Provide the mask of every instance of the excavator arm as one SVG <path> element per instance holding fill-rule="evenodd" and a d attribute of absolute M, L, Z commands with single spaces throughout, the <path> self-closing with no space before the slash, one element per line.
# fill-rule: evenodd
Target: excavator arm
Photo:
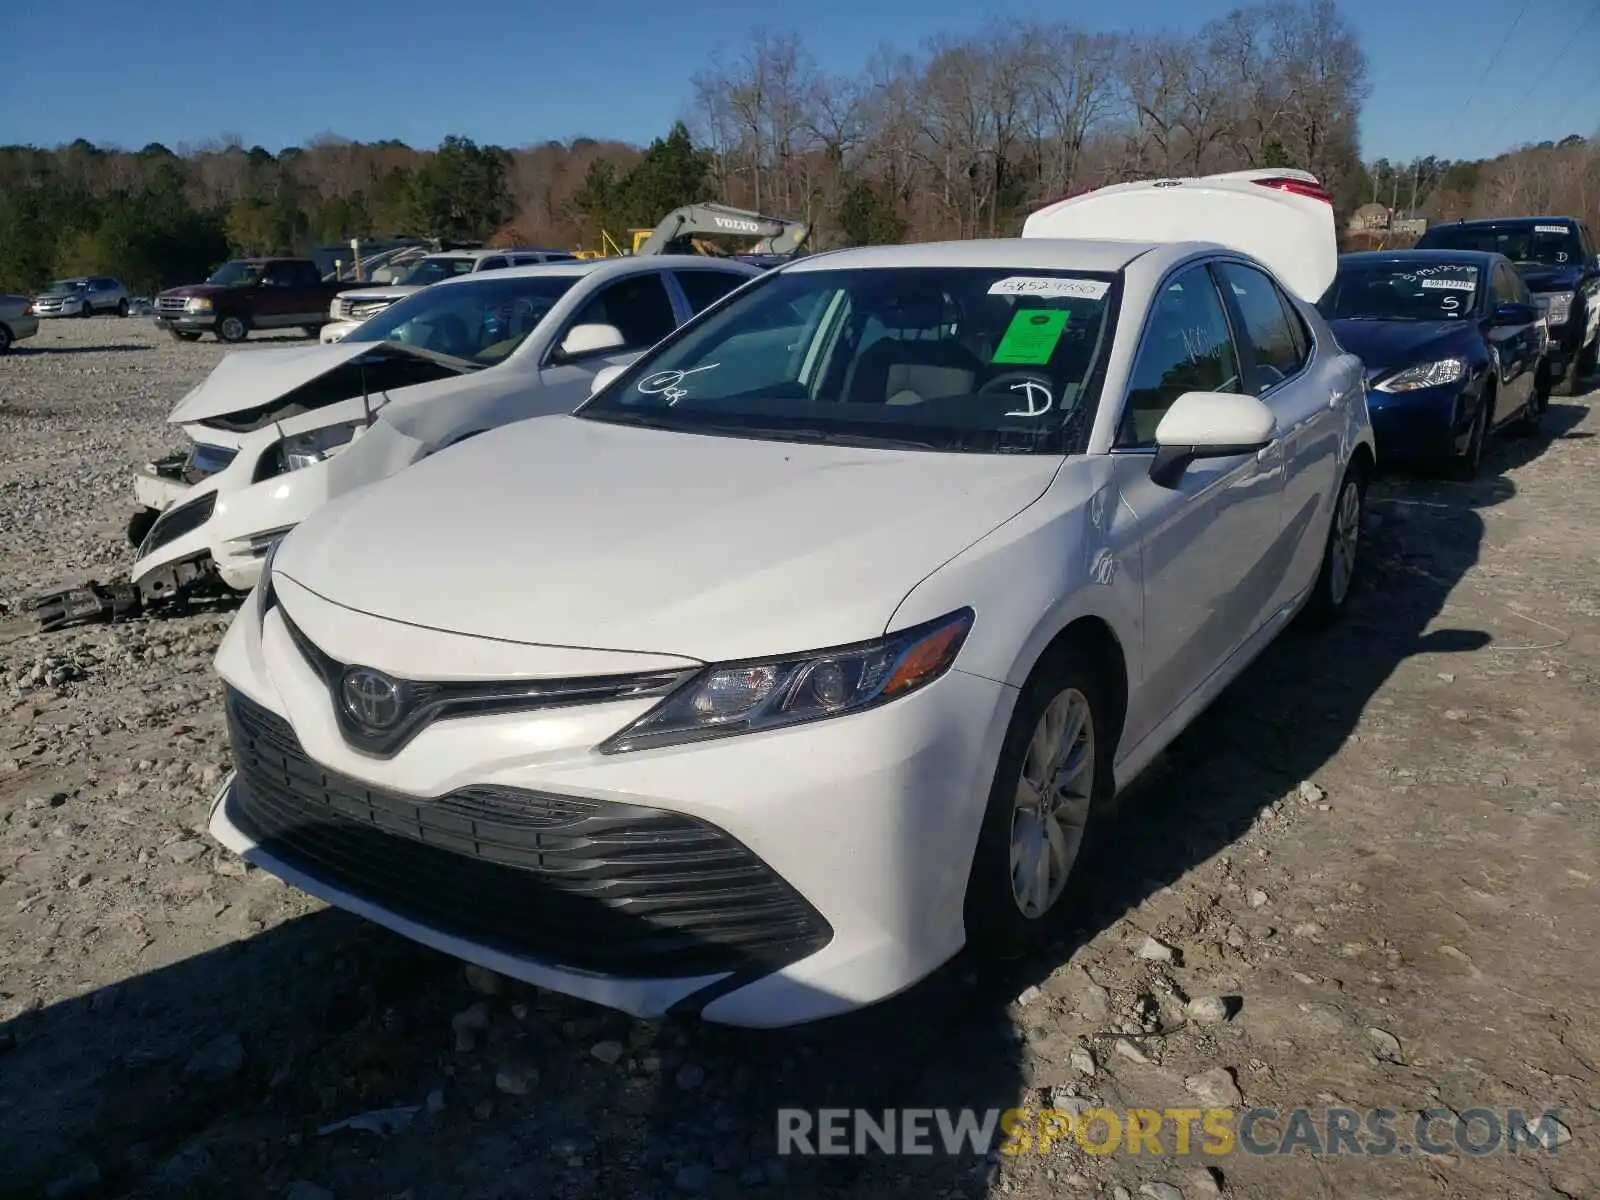
<path fill-rule="evenodd" d="M 680 207 L 667 215 L 637 247 L 635 252 L 640 255 L 666 253 L 685 240 L 704 235 L 719 235 L 762 239 L 765 244 L 764 252 L 779 255 L 792 255 L 800 249 L 811 231 L 808 224 L 783 218 L 773 217 L 716 203 L 705 203 Z"/>

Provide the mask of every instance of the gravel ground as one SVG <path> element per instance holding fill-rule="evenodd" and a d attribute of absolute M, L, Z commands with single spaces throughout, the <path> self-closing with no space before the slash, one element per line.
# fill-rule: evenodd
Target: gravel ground
<path fill-rule="evenodd" d="M 210 658 L 227 613 L 34 636 L 16 612 L 22 593 L 122 570 L 131 464 L 178 444 L 163 422 L 173 402 L 221 357 L 219 345 L 175 345 L 141 319 L 52 323 L 0 369 L 0 1196 L 594 1198 L 696 1195 L 1117 1197 L 1591 1197 L 1600 1195 L 1600 1072 L 1596 780 L 1600 651 L 1600 425 L 1584 400 L 1556 402 L 1541 438 L 1496 443 L 1476 484 L 1386 478 L 1372 492 L 1365 588 L 1334 633 L 1283 638 L 1124 800 L 1072 926 L 1051 950 L 1002 979 L 977 981 L 960 962 L 900 999 L 816 1029 L 760 1034 L 669 1022 L 647 1024 L 472 972 L 308 899 L 216 850 L 203 824 L 228 754 Z M 1046 1155 L 802 1158 L 775 1154 L 777 1107 L 1163 1108 L 1205 1105 L 1395 1109 L 1401 1143 L 1419 1110 L 1561 1109 L 1558 1153 L 1349 1156 L 1171 1153 L 1088 1154 L 1069 1138 Z"/>

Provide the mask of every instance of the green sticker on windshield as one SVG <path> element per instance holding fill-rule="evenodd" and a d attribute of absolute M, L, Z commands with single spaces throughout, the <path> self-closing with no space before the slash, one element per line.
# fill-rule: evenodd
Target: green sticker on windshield
<path fill-rule="evenodd" d="M 1017 310 L 991 360 L 995 364 L 1014 364 L 1043 365 L 1048 363 L 1070 318 L 1070 310 L 1030 309 L 1025 308 Z"/>

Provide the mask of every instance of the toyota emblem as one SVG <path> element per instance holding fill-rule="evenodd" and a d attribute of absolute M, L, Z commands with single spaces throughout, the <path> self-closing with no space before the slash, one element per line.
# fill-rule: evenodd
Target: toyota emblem
<path fill-rule="evenodd" d="M 403 715 L 404 705 L 401 684 L 385 675 L 372 669 L 359 667 L 348 670 L 344 675 L 341 687 L 342 702 L 348 714 L 362 726 L 376 730 L 386 730 L 397 724 Z"/>

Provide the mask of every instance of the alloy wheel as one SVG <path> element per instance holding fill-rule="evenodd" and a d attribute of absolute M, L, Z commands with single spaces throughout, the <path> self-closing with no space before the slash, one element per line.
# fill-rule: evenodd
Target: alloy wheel
<path fill-rule="evenodd" d="M 1343 603 L 1348 593 L 1355 571 L 1360 537 L 1361 509 L 1361 496 L 1358 481 L 1352 478 L 1345 481 L 1334 516 L 1334 527 L 1330 547 L 1331 554 L 1329 586 L 1330 598 L 1336 606 Z"/>
<path fill-rule="evenodd" d="M 242 321 L 236 317 L 225 317 L 221 323 L 221 336 L 229 342 L 242 340 L 245 335 L 245 329 Z"/>
<path fill-rule="evenodd" d="M 1060 898 L 1081 849 L 1094 795 L 1095 773 L 1094 723 L 1088 697 L 1073 687 L 1059 692 L 1043 711 L 1025 753 L 1012 812 L 1010 862 L 1013 899 L 1022 915 L 1033 920 L 1045 915 Z"/>

